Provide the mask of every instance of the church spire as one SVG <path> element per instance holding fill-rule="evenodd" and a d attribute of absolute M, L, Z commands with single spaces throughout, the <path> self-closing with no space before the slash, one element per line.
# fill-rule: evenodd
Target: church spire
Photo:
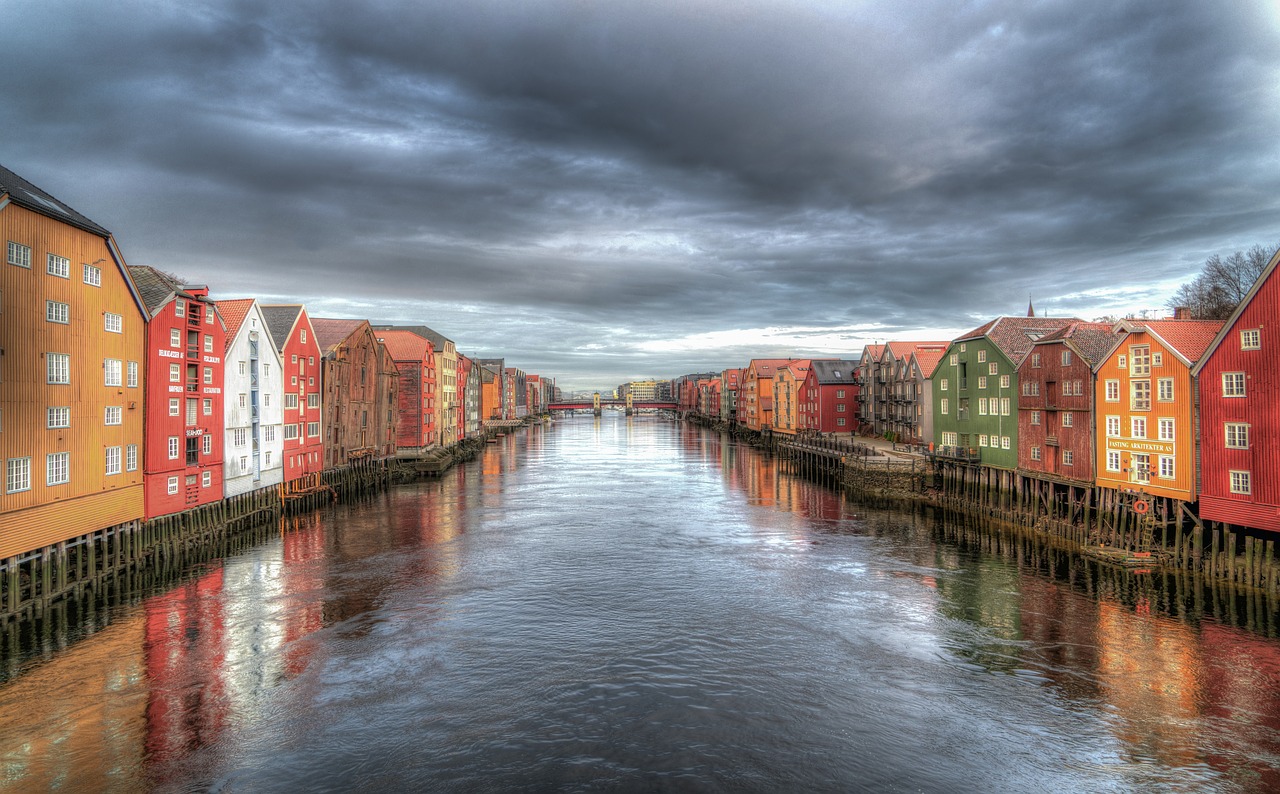
<path fill-rule="evenodd" d="M 1029 295 L 1029 300 L 1027 312 L 1027 317 L 1036 317 L 1033 304 Z"/>

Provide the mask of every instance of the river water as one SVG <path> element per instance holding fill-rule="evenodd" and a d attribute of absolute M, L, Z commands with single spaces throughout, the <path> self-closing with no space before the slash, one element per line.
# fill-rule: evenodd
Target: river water
<path fill-rule="evenodd" d="M 64 649 L 31 643 L 0 692 L 0 786 L 23 791 L 510 791 L 1266 791 L 1280 787 L 1280 648 L 1273 617 L 1252 612 L 1248 626 L 1195 606 L 1207 599 L 1151 587 L 1149 576 L 1119 573 L 1017 545 L 997 551 L 958 532 L 933 511 L 874 508 L 779 471 L 775 461 L 719 435 L 652 417 L 577 417 L 507 436 L 439 480 L 399 486 L 370 500 L 285 520 L 277 537 L 189 574 L 172 586 L 119 605 Z"/>

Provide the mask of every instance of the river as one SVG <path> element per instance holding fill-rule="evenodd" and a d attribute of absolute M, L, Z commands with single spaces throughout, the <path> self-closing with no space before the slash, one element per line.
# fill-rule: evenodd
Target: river
<path fill-rule="evenodd" d="M 1153 586 L 1151 576 L 1117 572 L 1015 544 L 995 551 L 932 511 L 859 505 L 836 492 L 779 471 L 775 461 L 714 433 L 652 417 L 575 417 L 498 439 L 475 461 L 434 480 L 394 488 L 371 499 L 284 520 L 279 533 L 238 554 L 190 572 L 173 585 L 117 605 L 73 641 L 27 643 L 0 691 L 0 786 L 23 791 L 544 791 L 1260 791 L 1280 789 L 1280 650 L 1274 615 L 1215 616 L 1202 598 Z"/>

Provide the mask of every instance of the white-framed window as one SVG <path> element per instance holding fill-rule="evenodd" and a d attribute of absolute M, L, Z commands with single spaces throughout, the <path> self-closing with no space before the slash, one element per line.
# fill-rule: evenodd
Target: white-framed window
<path fill-rule="evenodd" d="M 186 312 L 186 300 L 182 298 L 175 298 L 174 307 L 174 313 L 176 317 L 184 317 Z"/>
<path fill-rule="evenodd" d="M 117 426 L 122 424 L 122 406 L 105 406 L 104 417 L 104 424 L 107 426 Z"/>
<path fill-rule="evenodd" d="M 1068 411 L 1061 414 L 1061 426 L 1065 428 L 1073 426 L 1073 413 Z"/>
<path fill-rule="evenodd" d="M 263 452 L 263 459 L 265 467 L 270 467 L 272 458 L 271 459 L 272 452 L 269 450 Z"/>
<path fill-rule="evenodd" d="M 307 408 L 320 408 L 320 397 L 319 393 L 311 393 L 307 395 Z"/>
<path fill-rule="evenodd" d="M 1001 375 L 999 383 L 1001 389 L 1006 389 L 1010 387 L 1010 375 Z"/>
<path fill-rule="evenodd" d="M 169 345 L 173 348 L 180 348 L 182 342 L 180 329 L 175 328 L 170 328 L 170 338 Z"/>
<path fill-rule="evenodd" d="M 979 349 L 977 352 L 977 361 L 980 363 L 985 363 L 987 360 L 987 351 L 984 349 Z"/>
<path fill-rule="evenodd" d="M 1063 380 L 1061 383 L 1061 394 L 1064 396 L 1070 396 L 1072 387 L 1071 385 L 1071 381 Z"/>
<path fill-rule="evenodd" d="M 1255 350 L 1260 349 L 1260 329 L 1246 329 L 1240 331 L 1240 342 L 1242 350 Z"/>
<path fill-rule="evenodd" d="M 7 260 L 8 264 L 27 268 L 31 268 L 31 247 L 12 241 L 8 241 L 8 245 Z"/>
<path fill-rule="evenodd" d="M 181 411 L 180 402 L 179 398 L 169 398 L 168 412 L 170 416 L 181 416 Z"/>
<path fill-rule="evenodd" d="M 237 428 L 233 430 L 233 445 L 237 447 L 242 447 L 246 445 L 247 441 L 247 430 L 244 428 Z"/>
<path fill-rule="evenodd" d="M 952 353 L 949 357 L 949 366 L 958 366 L 958 354 Z"/>
<path fill-rule="evenodd" d="M 51 300 L 46 300 L 46 321 L 61 324 L 69 324 L 69 304 Z"/>
<path fill-rule="evenodd" d="M 125 467 L 126 471 L 134 471 L 137 469 L 138 447 L 135 443 L 126 446 L 125 453 Z"/>
<path fill-rule="evenodd" d="M 944 415 L 949 413 L 949 398 L 942 398 L 940 402 L 940 413 Z"/>
<path fill-rule="evenodd" d="M 137 388 L 139 384 L 139 363 L 135 361 L 129 361 L 127 364 L 127 386 L 131 388 Z"/>
<path fill-rule="evenodd" d="M 26 456 L 21 458 L 9 458 L 6 462 L 6 493 L 15 493 L 30 490 L 31 486 L 30 475 L 31 458 Z"/>
<path fill-rule="evenodd" d="M 836 425 L 842 427 L 846 425 L 846 419 L 843 417 L 838 417 L 836 420 Z"/>
<path fill-rule="evenodd" d="M 1163 479 L 1174 479 L 1176 475 L 1175 468 L 1175 460 L 1174 456 L 1166 455 L 1160 455 L 1158 458 L 1158 476 Z"/>
<path fill-rule="evenodd" d="M 988 447 L 988 435 L 984 434 L 979 434 L 978 439 L 978 443 L 979 447 Z"/>
<path fill-rule="evenodd" d="M 308 422 L 307 427 L 308 437 L 315 438 L 320 436 L 320 426 L 319 422 Z"/>
<path fill-rule="evenodd" d="M 203 415 L 208 416 L 212 415 L 212 398 L 204 398 L 202 405 L 202 411 Z"/>
<path fill-rule="evenodd" d="M 1072 353 L 1069 349 L 1065 349 L 1061 351 L 1061 364 L 1064 366 L 1069 366 L 1072 362 Z"/>
<path fill-rule="evenodd" d="M 121 464 L 122 460 L 121 453 L 122 450 L 120 446 L 109 446 L 105 448 L 105 474 L 110 475 L 115 475 L 121 473 Z"/>
<path fill-rule="evenodd" d="M 1246 397 L 1245 372 L 1224 372 L 1222 375 L 1222 387 L 1223 397 Z"/>
<path fill-rule="evenodd" d="M 1105 401 L 1110 402 L 1119 402 L 1120 398 L 1120 383 L 1118 379 L 1109 379 L 1105 381 Z"/>
<path fill-rule="evenodd" d="M 300 342 L 304 344 L 307 342 L 307 331 L 304 329 L 300 329 Z"/>
<path fill-rule="evenodd" d="M 202 454 L 206 455 L 210 455 L 212 451 L 212 434 L 204 434 L 202 438 Z"/>
<path fill-rule="evenodd" d="M 1225 447 L 1233 449 L 1249 449 L 1249 433 L 1250 425 L 1247 423 L 1240 423 L 1228 422 L 1224 424 L 1225 436 Z"/>
<path fill-rule="evenodd" d="M 293 424 L 286 424 L 284 427 L 284 435 L 283 433 L 284 440 L 293 440 L 299 438 L 299 429 L 297 425 Z"/>
<path fill-rule="evenodd" d="M 988 400 L 984 397 L 980 397 L 978 400 L 977 407 L 978 415 L 983 416 L 987 415 L 988 411 Z"/>
<path fill-rule="evenodd" d="M 167 493 L 170 495 L 174 495 L 178 493 L 179 489 L 179 476 L 170 476 L 167 480 Z"/>
<path fill-rule="evenodd" d="M 958 446 L 958 434 L 955 432 L 943 432 L 941 435 L 941 441 L 943 446 Z"/>
<path fill-rule="evenodd" d="M 1041 354 L 1037 352 L 1032 354 L 1032 359 L 1031 366 L 1034 368 L 1041 368 Z"/>
<path fill-rule="evenodd" d="M 1106 470 L 1113 472 L 1120 472 L 1121 468 L 1121 453 L 1117 451 L 1108 451 L 1106 454 Z"/>
<path fill-rule="evenodd" d="M 1151 360 L 1149 346 L 1143 345 L 1137 345 L 1129 347 L 1130 355 L 1130 368 L 1131 376 L 1136 377 L 1150 376 Z"/>
<path fill-rule="evenodd" d="M 121 386 L 123 381 L 123 361 L 114 359 L 104 359 L 104 386 Z"/>
<path fill-rule="evenodd" d="M 69 354 L 55 353 L 46 353 L 47 371 L 47 384 L 69 384 Z"/>
<path fill-rule="evenodd" d="M 1171 441 L 1175 440 L 1175 419 L 1167 417 L 1162 417 L 1157 419 L 1157 439 L 1165 441 Z"/>
<path fill-rule="evenodd" d="M 294 353 L 291 357 L 291 363 L 295 364 L 298 363 L 298 356 Z"/>
<path fill-rule="evenodd" d="M 204 352 L 209 353 L 213 352 L 213 336 L 207 334 L 203 336 Z"/>
<path fill-rule="evenodd" d="M 1162 353 L 1158 351 L 1151 354 L 1151 367 L 1161 367 L 1163 363 Z"/>
<path fill-rule="evenodd" d="M 982 390 L 987 388 L 987 382 L 988 380 L 986 376 L 979 376 L 977 380 L 978 384 L 978 389 Z"/>
<path fill-rule="evenodd" d="M 265 443 L 274 443 L 276 440 L 276 426 L 272 425 L 263 426 L 263 439 Z"/>
<path fill-rule="evenodd" d="M 169 377 L 170 382 L 177 383 L 181 383 L 181 366 L 176 363 L 171 363 Z"/>
<path fill-rule="evenodd" d="M 1074 461 L 1073 451 L 1069 450 L 1063 450 L 1062 455 L 1062 464 L 1065 466 L 1072 466 Z"/>
<path fill-rule="evenodd" d="M 1130 480 L 1133 482 L 1148 483 L 1150 479 L 1150 471 L 1149 454 L 1131 453 L 1131 460 Z"/>
<path fill-rule="evenodd" d="M 1001 449 L 1007 450 L 1011 448 L 1011 438 L 1008 436 L 1001 436 Z"/>
<path fill-rule="evenodd" d="M 52 253 L 47 253 L 47 274 L 54 276 L 69 279 L 69 259 L 57 255 Z"/>
<path fill-rule="evenodd" d="M 1131 438 L 1146 438 L 1146 417 L 1131 417 Z"/>
<path fill-rule="evenodd" d="M 296 409 L 298 406 L 298 394 L 286 393 L 284 407 L 287 409 Z"/>
<path fill-rule="evenodd" d="M 168 447 L 167 445 L 168 458 L 172 460 L 179 458 L 180 450 L 180 439 L 176 436 L 170 436 L 168 439 Z"/>
<path fill-rule="evenodd" d="M 1172 402 L 1174 399 L 1174 378 L 1159 378 L 1157 381 L 1157 400 L 1161 402 Z"/>
<path fill-rule="evenodd" d="M 1133 380 L 1130 382 L 1131 390 L 1131 410 L 1150 410 L 1151 404 L 1151 382 L 1148 380 Z"/>
<path fill-rule="evenodd" d="M 1251 494 L 1251 475 L 1249 471 L 1245 470 L 1229 470 L 1230 482 L 1230 492 L 1236 494 L 1242 494 L 1246 495 Z"/>
<path fill-rule="evenodd" d="M 238 396 L 238 408 L 247 408 L 247 395 L 241 392 Z"/>
<path fill-rule="evenodd" d="M 990 362 L 988 368 L 988 375 L 998 375 L 998 362 Z"/>
<path fill-rule="evenodd" d="M 291 376 L 291 385 L 296 386 L 298 383 L 298 377 L 296 376 Z"/>
<path fill-rule="evenodd" d="M 59 452 L 46 455 L 46 485 L 51 486 L 69 483 L 69 452 Z"/>
<path fill-rule="evenodd" d="M 1037 426 L 1041 425 L 1041 412 L 1038 410 L 1032 410 L 1030 413 L 1030 425 Z"/>
<path fill-rule="evenodd" d="M 110 333 L 122 333 L 123 321 L 122 315 L 105 311 L 104 316 L 104 331 Z"/>
<path fill-rule="evenodd" d="M 1000 398 L 1000 412 L 1002 416 L 1011 416 L 1011 398 L 1006 397 L 1004 398 Z"/>
<path fill-rule="evenodd" d="M 239 459 L 239 470 L 241 473 L 245 473 L 249 472 L 248 457 L 246 456 L 241 456 Z"/>
<path fill-rule="evenodd" d="M 949 391 L 949 379 L 943 377 L 940 381 L 940 391 Z"/>
<path fill-rule="evenodd" d="M 1105 419 L 1105 428 L 1106 436 L 1111 437 L 1119 437 L 1121 434 L 1121 417 L 1117 415 L 1107 415 Z"/>
<path fill-rule="evenodd" d="M 262 395 L 263 403 L 263 407 L 266 408 L 270 407 L 271 403 L 271 393 L 265 393 Z"/>
<path fill-rule="evenodd" d="M 1037 461 L 1041 460 L 1041 447 L 1032 445 L 1030 452 L 1031 459 Z"/>
<path fill-rule="evenodd" d="M 308 365 L 310 366 L 314 366 L 315 362 L 315 357 L 313 356 L 309 356 L 307 357 Z"/>
<path fill-rule="evenodd" d="M 52 406 L 47 408 L 47 429 L 70 428 L 70 406 Z"/>
<path fill-rule="evenodd" d="M 242 360 L 238 362 L 238 374 L 241 376 L 245 376 L 247 373 L 247 362 Z"/>
<path fill-rule="evenodd" d="M 89 264 L 83 264 L 83 282 L 88 285 L 97 287 L 101 287 L 102 270 L 95 265 Z"/>
<path fill-rule="evenodd" d="M 1127 369 L 1127 357 L 1122 354 L 1117 356 L 1117 368 L 1122 369 Z"/>
<path fill-rule="evenodd" d="M 203 367 L 203 383 L 211 385 L 213 382 L 213 369 L 210 367 Z"/>
<path fill-rule="evenodd" d="M 201 485 L 205 488 L 210 487 L 211 483 L 211 471 L 203 471 L 202 474 Z"/>

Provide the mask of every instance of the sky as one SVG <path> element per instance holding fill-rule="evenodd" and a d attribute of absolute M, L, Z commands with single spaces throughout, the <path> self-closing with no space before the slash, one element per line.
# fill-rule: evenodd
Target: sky
<path fill-rule="evenodd" d="M 1280 240 L 1280 13 L 1270 0 L 886 2 L 479 0 L 80 2 L 5 0 L 0 17 L 0 162 L 113 232 L 129 264 L 149 264 L 210 286 L 214 296 L 305 302 L 313 315 L 427 324 L 456 341 L 460 351 L 552 377 L 565 389 L 610 389 L 623 381 L 743 366 L 753 357 L 850 357 L 876 341 L 950 339 L 998 315 L 1037 312 L 1086 318 L 1164 311 L 1172 292 L 1211 256 Z"/>

